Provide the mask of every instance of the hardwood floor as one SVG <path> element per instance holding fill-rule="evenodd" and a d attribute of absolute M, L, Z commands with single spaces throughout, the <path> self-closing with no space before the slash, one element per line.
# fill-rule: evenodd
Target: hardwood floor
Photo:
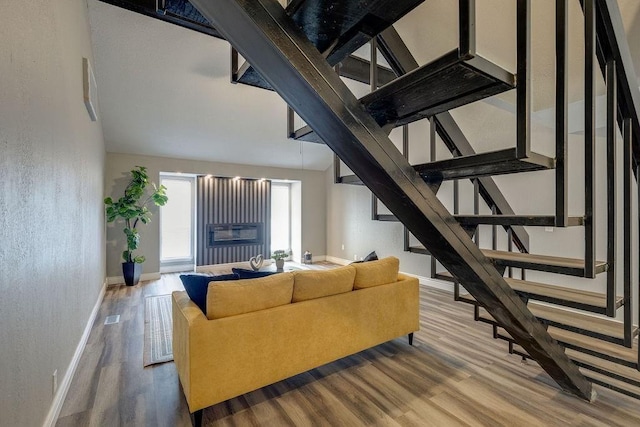
<path fill-rule="evenodd" d="M 421 290 L 421 330 L 415 334 L 413 347 L 408 346 L 406 336 L 211 407 L 205 411 L 204 424 L 212 426 L 342 426 L 375 425 L 406 426 L 500 426 L 640 426 L 640 402 L 595 385 L 599 398 L 593 403 L 588 403 L 561 392 L 553 382 L 535 363 L 523 364 L 518 356 L 507 354 L 506 343 L 492 339 L 490 326 L 474 322 L 470 305 L 454 302 L 451 294 L 423 286 Z M 134 287 L 116 286 L 108 288 L 56 426 L 191 426 L 189 415 L 173 362 L 143 368 L 144 298 L 149 295 L 167 294 L 183 288 L 177 274 L 169 274 L 156 281 L 142 283 Z M 120 313 L 120 324 L 104 325 L 105 316 Z M 315 268 L 330 268 L 325 264 Z"/>

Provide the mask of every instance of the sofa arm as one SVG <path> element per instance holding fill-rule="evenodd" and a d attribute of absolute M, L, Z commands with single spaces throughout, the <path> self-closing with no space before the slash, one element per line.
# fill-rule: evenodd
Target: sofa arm
<path fill-rule="evenodd" d="M 173 335 L 173 350 L 174 360 L 180 379 L 187 402 L 190 402 L 191 384 L 190 341 L 191 329 L 195 328 L 199 325 L 206 324 L 207 318 L 199 307 L 191 300 L 186 292 L 182 291 L 174 291 L 172 295 Z"/>

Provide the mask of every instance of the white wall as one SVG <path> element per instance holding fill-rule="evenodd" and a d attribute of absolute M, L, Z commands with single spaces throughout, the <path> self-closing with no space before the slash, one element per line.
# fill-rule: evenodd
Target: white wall
<path fill-rule="evenodd" d="M 324 255 L 326 251 L 326 223 L 325 219 L 326 203 L 324 172 L 294 169 L 286 169 L 188 160 L 124 154 L 108 153 L 106 162 L 105 183 L 105 196 L 120 197 L 126 182 L 126 173 L 137 165 L 147 167 L 151 179 L 158 184 L 160 172 L 176 172 L 198 174 L 211 174 L 217 176 L 239 176 L 249 178 L 286 179 L 300 181 L 302 202 L 301 246 L 302 250 L 309 250 L 315 255 Z M 159 272 L 159 244 L 160 232 L 156 206 L 151 223 L 139 227 L 141 241 L 139 253 L 145 256 L 144 273 L 151 274 Z M 107 225 L 107 275 L 111 277 L 121 276 L 121 254 L 124 249 L 125 242 L 121 224 L 111 224 Z M 170 203 L 171 195 L 167 193 Z"/>
<path fill-rule="evenodd" d="M 0 351 L 0 426 L 37 426 L 43 424 L 53 402 L 52 375 L 55 369 L 61 385 L 94 306 L 100 296 L 105 274 L 104 253 L 103 197 L 104 147 L 100 122 L 91 122 L 83 103 L 82 57 L 93 59 L 85 0 L 33 1 L 15 1 L 4 2 L 0 19 L 0 193 Z"/>

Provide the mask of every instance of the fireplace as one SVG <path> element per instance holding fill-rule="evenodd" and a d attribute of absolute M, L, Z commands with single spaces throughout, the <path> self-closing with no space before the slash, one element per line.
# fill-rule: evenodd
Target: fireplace
<path fill-rule="evenodd" d="M 230 224 L 207 224 L 208 247 L 248 245 L 262 245 L 264 241 L 264 231 L 263 223 L 234 223 Z"/>

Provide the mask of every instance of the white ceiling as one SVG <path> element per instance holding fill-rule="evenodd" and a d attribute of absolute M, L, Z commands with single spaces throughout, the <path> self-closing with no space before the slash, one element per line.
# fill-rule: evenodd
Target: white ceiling
<path fill-rule="evenodd" d="M 331 164 L 332 154 L 327 147 L 317 144 L 295 142 L 286 138 L 286 105 L 275 92 L 230 83 L 230 48 L 227 42 L 95 0 L 89 0 L 90 21 L 95 59 L 94 71 L 97 81 L 99 105 L 107 151 L 169 157 L 300 169 L 324 170 Z"/>
<path fill-rule="evenodd" d="M 331 151 L 323 145 L 295 142 L 286 138 L 286 104 L 273 92 L 229 83 L 230 60 L 229 45 L 224 41 L 95 0 L 89 0 L 89 11 L 95 59 L 94 70 L 97 80 L 99 104 L 107 151 L 115 152 L 300 169 L 324 170 L 331 164 Z M 455 47 L 457 43 L 455 8 L 451 8 L 451 0 L 428 0 L 395 26 L 421 65 Z M 478 53 L 511 70 L 514 62 L 514 0 L 478 0 Z M 532 56 L 535 62 L 533 80 L 535 87 L 534 110 L 547 109 L 553 99 L 553 23 L 548 18 L 555 0 L 537 0 L 533 4 Z M 636 70 L 640 70 L 640 0 L 618 0 L 628 35 Z M 573 19 L 570 26 L 573 30 L 570 45 L 574 51 L 581 43 L 579 23 Z M 571 100 L 581 99 L 581 84 L 574 81 Z M 572 69 L 581 70 L 579 61 L 572 61 Z M 569 2 L 579 17 L 576 0 Z M 512 102 L 514 96 L 508 95 L 502 99 Z"/>

